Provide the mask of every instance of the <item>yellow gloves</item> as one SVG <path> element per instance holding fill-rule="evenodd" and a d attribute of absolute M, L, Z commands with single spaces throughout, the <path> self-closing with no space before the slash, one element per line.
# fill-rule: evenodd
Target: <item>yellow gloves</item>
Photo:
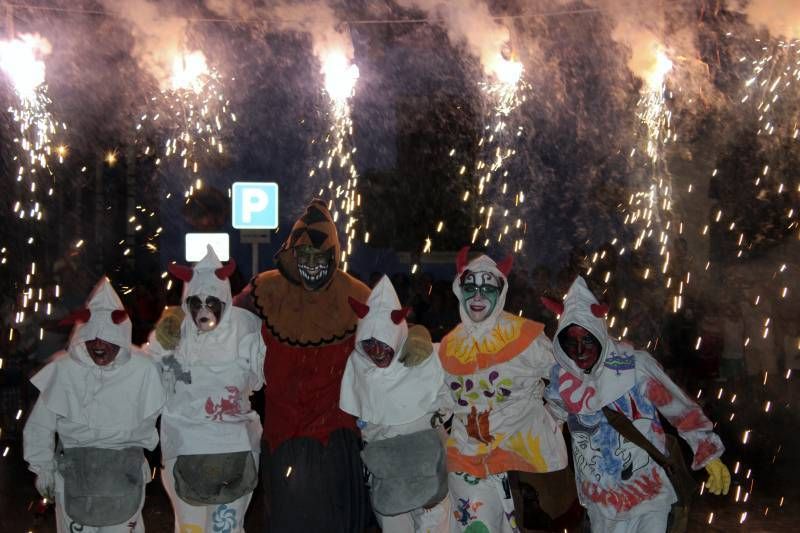
<path fill-rule="evenodd" d="M 430 334 L 424 326 L 418 325 L 410 326 L 408 337 L 403 347 L 399 360 L 407 367 L 414 367 L 419 365 L 428 359 L 431 355 L 433 350 L 433 346 Z"/>
<path fill-rule="evenodd" d="M 731 481 L 731 476 L 729 470 L 720 459 L 714 459 L 704 467 L 710 476 L 706 482 L 706 487 L 710 493 L 717 495 L 723 495 L 728 493 Z"/>
<path fill-rule="evenodd" d="M 170 306 L 165 308 L 155 327 L 155 337 L 161 346 L 168 350 L 174 350 L 177 346 L 180 340 L 180 327 L 185 315 L 180 306 Z"/>

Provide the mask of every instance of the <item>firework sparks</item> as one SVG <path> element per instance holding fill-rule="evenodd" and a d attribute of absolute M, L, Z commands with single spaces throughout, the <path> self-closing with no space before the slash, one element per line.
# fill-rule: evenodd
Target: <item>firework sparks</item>
<path fill-rule="evenodd" d="M 346 271 L 348 259 L 353 249 L 353 242 L 356 237 L 356 210 L 360 207 L 361 199 L 357 189 L 359 176 L 353 160 L 356 150 L 352 142 L 353 125 L 351 116 L 350 99 L 354 94 L 359 72 L 357 65 L 348 60 L 345 54 L 339 51 L 330 51 L 322 55 L 321 72 L 324 78 L 324 92 L 328 98 L 330 106 L 329 116 L 330 126 L 321 143 L 325 148 L 325 154 L 309 173 L 309 179 L 324 183 L 318 192 L 320 196 L 327 199 L 334 221 L 338 223 L 341 216 L 347 243 L 340 258 Z M 365 234 L 365 243 L 369 235 Z M 317 144 L 315 139 L 311 144 Z"/>
<path fill-rule="evenodd" d="M 164 89 L 159 96 L 151 99 L 152 108 L 141 117 L 137 130 L 143 129 L 143 123 L 150 121 L 153 126 L 165 128 L 169 133 L 160 150 L 155 151 L 157 166 L 170 159 L 177 159 L 188 176 L 187 183 L 191 185 L 186 194 L 191 194 L 200 172 L 203 158 L 224 153 L 224 138 L 230 122 L 236 122 L 236 115 L 230 111 L 229 103 L 224 94 L 221 75 L 209 65 L 203 53 L 199 51 L 189 53 L 176 55 L 172 63 L 172 74 L 168 81 L 168 88 Z M 151 155 L 151 146 L 145 148 L 145 155 Z"/>

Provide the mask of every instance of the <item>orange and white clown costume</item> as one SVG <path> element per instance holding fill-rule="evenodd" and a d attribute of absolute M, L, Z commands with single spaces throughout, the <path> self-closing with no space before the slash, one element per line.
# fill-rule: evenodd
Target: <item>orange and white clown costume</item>
<path fill-rule="evenodd" d="M 461 323 L 442 340 L 439 352 L 454 415 L 447 450 L 450 490 L 453 506 L 452 531 L 489 531 L 496 533 L 518 532 L 507 474 L 511 470 L 538 473 L 560 470 L 567 466 L 566 447 L 558 425 L 543 405 L 544 378 L 554 363 L 551 341 L 543 334 L 543 325 L 503 311 L 508 288 L 507 276 L 511 265 L 510 258 L 499 265 L 483 254 L 467 264 L 468 248 L 459 253 L 453 290 L 460 302 Z"/>

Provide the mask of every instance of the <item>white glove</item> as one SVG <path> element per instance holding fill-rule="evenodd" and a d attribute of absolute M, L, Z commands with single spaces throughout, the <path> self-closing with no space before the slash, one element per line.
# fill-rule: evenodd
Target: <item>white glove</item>
<path fill-rule="evenodd" d="M 40 495 L 45 498 L 52 500 L 54 496 L 55 480 L 54 472 L 51 470 L 42 470 L 37 476 L 35 482 L 35 486 Z"/>

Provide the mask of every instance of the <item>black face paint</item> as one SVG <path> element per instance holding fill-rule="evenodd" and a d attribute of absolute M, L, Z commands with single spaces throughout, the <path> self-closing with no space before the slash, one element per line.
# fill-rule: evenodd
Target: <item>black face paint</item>
<path fill-rule="evenodd" d="M 225 303 L 213 296 L 206 297 L 204 301 L 197 295 L 192 295 L 185 300 L 193 321 L 200 331 L 211 331 L 218 325 L 225 307 Z"/>

